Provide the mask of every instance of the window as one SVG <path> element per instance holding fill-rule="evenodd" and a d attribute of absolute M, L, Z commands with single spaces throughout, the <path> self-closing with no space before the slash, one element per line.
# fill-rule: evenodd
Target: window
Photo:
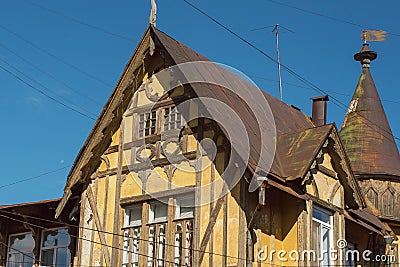
<path fill-rule="evenodd" d="M 150 204 L 149 217 L 149 223 L 152 223 L 166 221 L 167 219 L 168 209 L 168 205 L 164 203 L 160 202 L 154 202 Z"/>
<path fill-rule="evenodd" d="M 153 111 L 149 112 L 143 113 L 139 115 L 139 137 L 143 137 L 155 134 L 156 130 L 156 118 L 157 116 L 156 111 Z"/>
<path fill-rule="evenodd" d="M 139 266 L 156 267 L 164 267 L 166 264 L 165 259 L 167 255 L 173 255 L 174 266 L 192 266 L 192 246 L 194 206 L 194 197 L 188 196 L 175 199 L 177 204 L 176 209 L 169 209 L 168 204 L 158 201 L 154 201 L 144 204 L 132 206 L 125 208 L 124 233 L 124 238 L 123 267 L 135 267 Z M 144 206 L 148 211 L 148 221 L 142 221 L 142 212 Z M 147 255 L 144 257 L 139 257 L 139 247 L 143 251 L 141 255 Z M 171 229 L 172 233 L 168 235 L 166 229 Z"/>
<path fill-rule="evenodd" d="M 52 266 L 63 267 L 70 266 L 71 256 L 70 251 L 68 247 L 71 240 L 67 229 L 55 229 L 51 230 L 47 230 L 43 232 L 43 235 L 41 247 L 41 266 Z"/>
<path fill-rule="evenodd" d="M 164 123 L 163 127 L 164 131 L 172 130 L 176 129 L 180 129 L 182 126 L 182 116 L 175 106 L 171 106 L 164 109 Z"/>
<path fill-rule="evenodd" d="M 375 208 L 378 208 L 378 195 L 374 189 L 372 188 L 371 188 L 367 191 L 366 195 L 369 200 Z"/>
<path fill-rule="evenodd" d="M 175 216 L 176 219 L 190 218 L 194 217 L 194 197 L 192 196 L 185 196 L 187 197 L 178 198 L 177 201 Z"/>
<path fill-rule="evenodd" d="M 192 260 L 192 251 L 193 228 L 194 206 L 195 203 L 193 194 L 188 196 L 183 196 L 176 199 L 176 204 L 174 228 L 174 234 L 175 238 L 174 242 L 175 246 L 174 257 L 174 262 L 175 266 L 191 266 Z"/>
<path fill-rule="evenodd" d="M 389 217 L 393 216 L 394 200 L 394 196 L 390 189 L 388 189 L 383 193 L 382 198 L 382 214 Z"/>
<path fill-rule="evenodd" d="M 140 238 L 142 219 L 142 206 L 140 205 L 129 207 L 125 209 L 125 217 L 124 224 L 125 228 L 124 233 L 123 261 L 122 266 L 127 267 L 137 267 L 139 264 L 139 252 Z"/>
<path fill-rule="evenodd" d="M 31 233 L 25 233 L 23 234 L 11 235 L 9 239 L 9 247 L 8 254 L 7 267 L 31 267 L 34 262 L 34 257 L 33 250 L 35 246 L 35 242 L 33 237 Z"/>
<path fill-rule="evenodd" d="M 331 256 L 329 252 L 333 247 L 332 242 L 333 238 L 332 233 L 332 213 L 322 208 L 314 206 L 312 214 L 312 242 L 313 250 L 315 253 L 315 260 L 317 266 L 332 266 L 332 261 Z"/>

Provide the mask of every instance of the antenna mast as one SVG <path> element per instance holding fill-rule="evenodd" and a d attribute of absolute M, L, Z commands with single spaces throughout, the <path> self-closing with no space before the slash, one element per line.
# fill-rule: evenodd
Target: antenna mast
<path fill-rule="evenodd" d="M 278 85 L 280 96 L 280 100 L 283 101 L 282 85 L 281 78 L 281 66 L 280 62 L 279 45 L 279 24 L 276 24 L 272 32 L 275 32 L 276 40 L 276 51 L 278 70 Z"/>

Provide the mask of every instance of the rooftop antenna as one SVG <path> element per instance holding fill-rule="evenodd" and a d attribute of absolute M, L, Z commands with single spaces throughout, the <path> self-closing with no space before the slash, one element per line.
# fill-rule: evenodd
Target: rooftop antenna
<path fill-rule="evenodd" d="M 278 70 L 278 86 L 280 95 L 280 99 L 282 102 L 283 98 L 282 91 L 281 72 L 280 56 L 279 51 L 279 24 L 276 24 L 272 32 L 275 32 L 276 40 L 276 51 Z"/>
<path fill-rule="evenodd" d="M 155 2 L 155 0 L 151 0 L 151 9 L 149 21 L 150 25 L 153 25 L 151 26 L 156 27 L 156 20 L 157 6 Z"/>
<path fill-rule="evenodd" d="M 276 41 L 276 52 L 278 71 L 278 87 L 280 96 L 280 100 L 283 101 L 282 81 L 281 80 L 281 65 L 280 61 L 279 44 L 279 36 L 280 28 L 284 29 L 292 33 L 294 33 L 293 31 L 289 29 L 278 24 L 277 24 L 273 26 L 267 26 L 255 29 L 252 31 L 259 30 L 260 30 L 273 27 L 272 33 L 273 32 L 275 33 Z"/>

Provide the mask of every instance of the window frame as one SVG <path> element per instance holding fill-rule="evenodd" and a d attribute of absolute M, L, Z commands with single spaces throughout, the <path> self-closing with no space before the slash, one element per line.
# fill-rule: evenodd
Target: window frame
<path fill-rule="evenodd" d="M 179 131 L 184 127 L 184 119 L 182 115 L 177 109 L 176 105 L 172 104 L 173 105 L 168 105 L 161 107 L 160 122 L 160 128 L 162 132 Z M 170 129 L 171 121 L 168 121 L 168 129 L 165 129 L 165 124 L 167 121 L 167 116 L 170 118 L 171 114 L 175 114 L 178 118 L 179 115 L 180 120 L 177 120 L 177 118 L 173 121 L 174 125 L 174 128 Z M 179 129 L 177 126 L 177 122 L 180 121 L 180 125 Z M 170 113 L 167 115 L 166 115 L 166 111 L 168 108 Z M 175 110 L 176 111 L 172 113 L 173 110 Z"/>
<path fill-rule="evenodd" d="M 187 193 L 175 195 L 166 196 L 161 199 L 151 199 L 143 201 L 139 201 L 133 204 L 123 205 L 124 215 L 124 221 L 121 230 L 124 236 L 122 260 L 121 265 L 123 267 L 139 266 L 141 264 L 145 266 L 166 266 L 165 257 L 167 251 L 174 254 L 174 262 L 178 261 L 184 263 L 188 266 L 193 266 L 193 231 L 195 211 L 195 207 L 193 207 L 193 216 L 180 217 L 176 218 L 176 207 L 177 201 L 184 199 L 191 199 L 195 200 L 195 195 L 193 191 L 192 195 Z M 140 225 L 129 225 L 129 218 L 126 211 L 136 207 L 142 207 L 142 221 Z M 166 216 L 161 219 L 151 218 L 151 208 L 153 204 L 165 205 L 166 211 Z M 184 244 L 186 247 L 180 247 L 178 253 L 176 248 L 170 248 L 167 244 L 176 244 L 175 238 L 180 235 L 185 238 L 178 245 Z M 136 238 L 132 234 L 136 229 L 140 232 Z M 179 233 L 177 229 L 180 224 L 182 229 Z M 174 234 L 167 233 L 168 229 L 172 230 Z M 134 256 L 139 255 L 136 262 Z M 137 248 L 136 252 L 131 249 Z M 147 238 L 147 241 L 142 238 Z"/>
<path fill-rule="evenodd" d="M 195 196 L 191 194 L 187 195 L 178 196 L 174 199 L 176 200 L 175 211 L 174 220 L 181 220 L 194 218 L 195 210 Z M 181 208 L 180 201 L 186 201 L 184 200 L 188 200 L 192 202 L 193 204 L 192 211 L 192 215 L 186 215 L 181 216 Z"/>
<path fill-rule="evenodd" d="M 135 130 L 136 134 L 136 139 L 143 139 L 151 136 L 156 135 L 159 133 L 159 109 L 147 109 L 136 113 L 135 115 L 136 119 L 136 124 L 137 126 Z M 146 122 L 149 120 L 145 118 L 143 122 L 144 124 L 143 132 L 143 136 L 141 136 L 141 132 L 140 125 L 142 121 L 141 120 L 141 115 L 145 116 L 146 118 L 146 114 L 153 114 L 154 111 L 155 113 L 155 117 L 153 118 L 150 115 L 150 120 L 149 118 L 150 123 L 154 119 L 155 121 L 154 126 L 154 133 L 151 133 L 151 128 L 153 128 L 151 125 L 150 126 L 148 135 L 146 135 Z"/>
<path fill-rule="evenodd" d="M 8 243 L 7 256 L 6 267 L 8 267 L 10 266 L 9 263 L 10 254 L 19 254 L 23 255 L 32 254 L 35 248 L 34 246 L 31 252 L 19 250 L 12 249 L 16 251 L 15 253 L 10 253 L 11 245 L 11 238 L 15 236 L 31 234 L 34 241 L 35 241 L 34 236 L 33 238 L 33 233 L 29 231 L 25 232 L 22 232 L 8 235 Z M 33 258 L 32 261 L 32 265 L 33 265 L 35 261 Z M 34 258 L 34 255 L 33 256 Z"/>
<path fill-rule="evenodd" d="M 70 250 L 69 247 L 72 241 L 71 234 L 70 236 L 68 228 L 64 227 L 55 227 L 57 228 L 52 228 L 44 229 L 41 231 L 40 253 L 39 257 L 40 263 L 42 260 L 42 254 L 43 250 L 52 250 L 56 252 L 58 248 L 66 248 L 68 249 L 70 254 L 69 259 L 69 263 L 67 257 L 66 267 L 71 266 L 72 260 L 72 255 Z M 70 238 L 70 243 L 67 245 L 63 245 L 47 247 L 43 247 L 43 244 L 45 240 L 45 232 L 52 231 L 60 230 L 61 229 L 66 229 Z M 51 266 L 57 266 L 57 252 L 53 254 L 56 255 L 56 257 L 53 258 L 53 262 Z M 46 267 L 48 265 L 44 265 L 40 264 L 40 266 Z"/>
<path fill-rule="evenodd" d="M 319 225 L 319 236 L 320 238 L 318 248 L 319 252 L 316 256 L 317 258 L 316 265 L 318 266 L 322 266 L 323 264 L 323 260 L 321 261 L 319 260 L 320 256 L 320 252 L 324 250 L 323 245 L 323 241 L 322 228 L 324 227 L 328 229 L 328 235 L 329 240 L 328 245 L 328 250 L 326 254 L 328 258 L 328 266 L 333 266 L 334 262 L 330 254 L 330 249 L 334 249 L 333 234 L 334 225 L 332 224 L 334 223 L 333 218 L 334 212 L 331 211 L 320 206 L 314 205 L 312 207 L 312 230 L 314 231 L 313 226 L 314 228 L 314 222 L 318 223 Z M 329 215 L 329 223 L 323 221 L 319 219 L 314 216 L 314 210 L 321 212 L 325 215 Z M 312 237 L 312 244 L 314 241 L 314 237 Z M 313 246 L 313 250 L 315 248 L 314 244 Z"/>

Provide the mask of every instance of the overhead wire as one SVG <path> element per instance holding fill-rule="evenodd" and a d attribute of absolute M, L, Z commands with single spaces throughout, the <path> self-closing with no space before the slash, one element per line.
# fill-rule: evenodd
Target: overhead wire
<path fill-rule="evenodd" d="M 27 39 L 21 35 L 4 26 L 5 25 L 0 25 L 0 28 L 5 31 L 9 33 L 28 44 L 34 48 L 51 57 L 62 63 L 67 66 L 81 73 L 95 81 L 109 87 L 112 87 L 112 85 L 98 78 L 84 70 L 80 68 L 75 65 L 70 63 L 56 55 L 52 53 L 38 45 Z"/>
<path fill-rule="evenodd" d="M 68 235 L 79 240 L 86 241 L 91 243 L 96 244 L 110 248 L 113 248 L 122 251 L 136 254 L 142 256 L 156 260 L 161 260 L 167 263 L 174 263 L 176 267 L 177 263 L 158 258 L 152 256 L 141 254 L 141 253 L 105 244 L 84 238 L 79 237 L 68 233 L 62 233 L 60 234 Z M 24 217 L 42 220 L 46 222 L 55 223 L 58 225 L 63 225 L 75 227 L 80 228 L 85 228 L 85 229 L 97 232 L 107 233 L 119 236 L 126 238 L 126 236 L 104 231 L 100 231 L 100 230 L 82 227 L 76 225 L 72 225 L 62 222 L 49 220 L 34 216 L 27 215 L 23 215 Z M 246 261 L 248 259 L 242 257 L 232 256 L 216 253 L 208 251 L 198 250 L 191 248 L 192 251 L 202 252 L 206 254 L 221 256 L 234 259 Z M 23 221 L 15 218 L 0 214 L 0 218 L 1 217 L 11 220 L 29 225 L 43 230 L 47 230 L 48 228 L 35 224 Z M 147 239 L 134 238 L 136 239 L 154 243 L 181 248 L 183 247 L 160 242 L 155 240 L 154 241 L 146 240 Z M 287 265 L 275 264 L 271 262 L 268 262 L 269 265 L 274 266 L 289 267 L 293 265 Z M 4 213 L 11 214 L 19 216 L 23 216 L 20 214 L 11 212 L 7 212 L 3 210 L 0 210 L 0 213 Z M 335 265 L 328 264 L 331 266 L 346 266 L 348 265 L 334 264 Z M 10 247 L 4 243 L 0 241 L 0 243 L 8 247 Z M 254 262 L 262 262 L 262 260 L 258 259 Z M 35 259 L 28 254 L 29 257 L 35 260 Z M 328 266 L 328 265 L 317 265 L 320 266 Z M 186 266 L 185 264 L 178 266 Z"/>
<path fill-rule="evenodd" d="M 55 221 L 30 215 L 23 215 L 25 217 L 43 221 L 48 223 L 52 223 L 59 224 L 69 227 L 72 227 L 85 230 L 103 233 L 115 236 L 122 237 L 126 238 L 126 236 L 122 234 L 115 233 L 107 231 L 94 229 L 87 227 L 71 224 L 65 222 Z M 213 252 L 200 250 L 192 248 L 191 249 L 191 250 L 197 252 L 201 252 L 212 255 L 241 260 L 245 260 L 247 259 L 243 258 L 235 256 L 231 256 Z M 22 216 L 22 215 L 16 212 L 12 212 L 1 210 L 0 211 L 0 216 L 2 216 L 1 213 L 4 213 L 12 215 Z M 134 239 L 143 241 L 148 242 L 154 242 L 147 239 L 136 237 L 129 237 L 129 239 Z M 181 248 L 183 247 L 180 247 L 182 246 L 165 243 L 163 243 L 163 245 L 172 247 Z M 190 249 L 186 247 L 185 249 Z"/>
<path fill-rule="evenodd" d="M 181 0 L 191 7 L 208 18 L 221 27 L 248 45 L 273 62 L 277 64 L 277 60 L 276 60 L 264 51 L 253 44 L 226 26 L 210 15 L 187 0 Z M 302 82 L 307 85 L 312 89 L 320 93 L 324 94 L 329 95 L 326 91 L 323 90 L 294 71 L 285 65 L 281 63 L 281 67 L 287 71 L 290 74 L 295 77 Z M 395 140 L 400 140 L 400 138 L 394 135 L 388 131 L 377 125 L 357 112 L 354 113 L 369 123 L 362 123 L 365 125 L 372 128 L 372 124 L 373 125 L 390 136 L 387 135 L 381 133 L 384 138 L 396 144 L 397 143 L 390 138 L 391 135 Z M 332 95 L 330 97 L 335 105 L 344 110 L 347 111 L 348 109 L 347 105 L 343 103 Z"/>
<path fill-rule="evenodd" d="M 21 60 L 36 70 L 45 75 L 65 86 L 67 88 L 78 95 L 82 96 L 83 97 L 95 104 L 99 106 L 103 105 L 89 96 L 85 94 L 84 94 L 77 90 L 73 88 L 64 81 L 57 78 L 49 72 L 42 69 L 32 62 L 22 56 L 2 43 L 0 43 L 0 47 L 1 47 Z"/>
<path fill-rule="evenodd" d="M 45 85 L 39 81 L 29 76 L 23 72 L 18 69 L 17 67 L 0 57 L 0 62 L 2 62 L 21 75 L 40 86 L 45 89 L 49 92 L 55 95 L 66 102 L 67 102 L 75 108 L 75 109 L 78 108 L 94 117 L 96 117 L 96 114 L 93 113 L 85 108 L 79 106 L 74 103 L 68 99 L 61 95 L 55 92 Z"/>
<path fill-rule="evenodd" d="M 26 85 L 39 93 L 52 100 L 62 106 L 68 109 L 85 117 L 94 121 L 96 120 L 95 118 L 91 116 L 86 114 L 75 108 L 70 106 L 71 105 L 66 104 L 50 95 L 44 91 L 38 88 L 25 80 L 18 75 L 4 67 L 5 66 L 0 65 L 0 69 L 7 73 L 13 77 Z"/>
<path fill-rule="evenodd" d="M 249 74 L 248 76 L 256 79 L 268 81 L 273 82 L 277 82 L 277 80 L 272 79 L 256 75 L 251 75 Z M 287 82 L 281 82 L 284 84 L 295 87 L 300 88 L 311 90 L 312 90 L 310 87 L 304 86 L 298 84 Z M 324 90 L 330 94 L 334 94 L 344 96 L 348 96 L 352 97 L 352 95 L 350 94 L 342 93 L 329 90 Z M 379 99 L 382 101 L 396 104 L 400 104 L 400 100 Z M 377 99 L 379 98 L 374 97 L 370 99 Z"/>
<path fill-rule="evenodd" d="M 65 14 L 61 12 L 44 6 L 37 3 L 38 2 L 34 2 L 27 0 L 21 0 L 43 10 L 47 12 L 51 13 L 68 20 L 73 21 L 73 22 L 87 27 L 103 33 L 107 35 L 115 37 L 131 42 L 135 42 L 135 40 L 126 36 L 114 33 L 110 31 L 95 25 L 91 24 L 88 23 L 73 17 Z"/>
<path fill-rule="evenodd" d="M 321 17 L 335 21 L 345 24 L 351 25 L 365 30 L 367 29 L 371 29 L 373 28 L 366 26 L 368 25 L 364 25 L 357 23 L 356 23 L 346 20 L 327 15 L 319 13 L 292 5 L 273 0 L 266 0 L 268 1 L 275 4 L 287 7 L 293 9 L 295 9 L 302 12 Z M 400 34 L 395 33 L 387 32 L 387 34 L 394 36 L 400 37 Z"/>
<path fill-rule="evenodd" d="M 46 176 L 50 174 L 56 173 L 62 170 L 69 168 L 71 166 L 67 165 L 69 166 L 66 166 L 52 170 L 46 172 L 32 177 L 18 180 L 17 181 L 2 185 L 0 185 L 0 189 L 11 186 L 17 184 L 33 180 L 40 178 L 44 176 Z"/>
<path fill-rule="evenodd" d="M 183 267 L 187 265 L 183 264 L 180 265 L 175 262 L 160 258 L 152 256 L 137 252 L 134 252 L 130 250 L 127 250 L 123 248 L 117 247 L 92 240 L 87 239 L 85 238 L 70 234 L 65 234 L 76 239 L 89 242 L 95 244 L 114 249 L 127 252 L 134 253 L 140 256 L 144 256 L 145 257 L 150 258 L 156 261 L 162 261 L 166 263 L 170 263 L 175 265 L 173 266 L 181 266 Z M 8 216 L 1 214 L 0 213 L 0 217 L 1 217 L 21 223 L 27 225 L 32 226 L 38 228 L 42 230 L 46 230 L 48 228 L 29 222 L 28 222 L 21 220 Z"/>

